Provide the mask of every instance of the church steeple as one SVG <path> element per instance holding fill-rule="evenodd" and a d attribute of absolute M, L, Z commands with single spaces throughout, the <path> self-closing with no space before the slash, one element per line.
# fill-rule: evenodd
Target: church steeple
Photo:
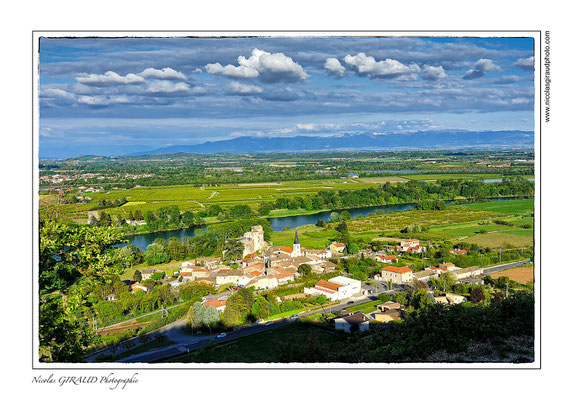
<path fill-rule="evenodd" d="M 301 256 L 301 248 L 300 243 L 298 239 L 298 233 L 296 229 L 295 230 L 295 238 L 293 244 L 292 258 L 293 257 L 297 257 Z"/>

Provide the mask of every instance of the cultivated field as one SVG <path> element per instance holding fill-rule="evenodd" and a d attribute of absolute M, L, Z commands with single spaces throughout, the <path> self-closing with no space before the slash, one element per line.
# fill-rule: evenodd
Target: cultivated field
<path fill-rule="evenodd" d="M 527 246 L 533 246 L 533 238 L 531 235 L 530 237 L 522 235 L 502 232 L 494 232 L 496 233 L 491 233 L 473 236 L 468 238 L 464 239 L 464 241 L 469 243 L 476 244 L 481 247 L 497 247 L 499 246 L 506 247 L 507 245 L 511 245 L 516 247 Z"/>
<path fill-rule="evenodd" d="M 534 199 L 517 199 L 519 200 L 503 201 L 491 201 L 484 203 L 480 203 L 470 204 L 466 205 L 469 209 L 496 212 L 506 214 L 525 214 L 534 212 Z"/>
<path fill-rule="evenodd" d="M 361 178 L 356 180 L 367 183 L 371 183 L 384 184 L 388 182 L 406 182 L 409 180 L 405 178 L 397 176 L 391 176 L 387 177 L 379 177 Z"/>
<path fill-rule="evenodd" d="M 531 266 L 521 267 L 514 268 L 503 271 L 501 271 L 490 274 L 492 278 L 496 279 L 502 276 L 505 276 L 512 280 L 524 285 L 534 280 L 534 268 L 532 264 Z"/>

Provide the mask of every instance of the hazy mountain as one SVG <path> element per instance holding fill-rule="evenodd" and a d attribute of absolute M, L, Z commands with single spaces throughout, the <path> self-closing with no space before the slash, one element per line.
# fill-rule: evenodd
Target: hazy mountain
<path fill-rule="evenodd" d="M 440 149 L 515 149 L 532 148 L 534 144 L 534 133 L 530 131 L 480 131 L 442 130 L 404 133 L 372 134 L 368 133 L 360 134 L 345 134 L 333 136 L 260 137 L 244 136 L 226 140 L 205 143 L 194 145 L 179 145 L 166 147 L 148 151 L 133 153 L 129 155 L 140 155 L 186 153 L 196 153 L 200 154 L 225 152 L 232 153 L 268 153 L 346 151 Z"/>

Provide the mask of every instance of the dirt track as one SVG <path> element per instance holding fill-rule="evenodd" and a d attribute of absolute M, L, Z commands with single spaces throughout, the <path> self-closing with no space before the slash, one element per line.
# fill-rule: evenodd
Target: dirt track
<path fill-rule="evenodd" d="M 113 328 L 103 330 L 97 333 L 100 335 L 104 335 L 118 333 L 128 329 L 134 329 L 143 327 L 149 324 L 151 322 L 144 322 L 140 323 L 136 323 L 122 326 L 118 326 Z"/>

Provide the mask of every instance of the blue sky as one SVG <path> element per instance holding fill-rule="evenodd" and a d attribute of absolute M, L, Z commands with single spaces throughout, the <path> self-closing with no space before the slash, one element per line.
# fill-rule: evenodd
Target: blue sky
<path fill-rule="evenodd" d="M 333 135 L 362 132 L 405 132 L 446 129 L 489 130 L 534 130 L 533 38 L 306 37 L 184 38 L 170 38 L 42 38 L 40 44 L 40 156 L 118 155 L 173 145 L 192 144 L 241 136 Z"/>

